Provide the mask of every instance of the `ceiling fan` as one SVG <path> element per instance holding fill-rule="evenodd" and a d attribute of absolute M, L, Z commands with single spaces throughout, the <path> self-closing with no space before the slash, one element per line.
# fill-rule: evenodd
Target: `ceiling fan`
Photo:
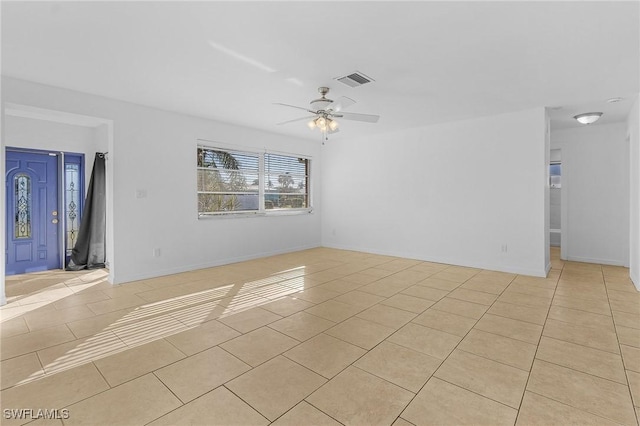
<path fill-rule="evenodd" d="M 310 108 L 301 107 L 282 103 L 275 103 L 275 104 L 307 111 L 313 115 L 277 123 L 277 125 L 281 125 L 304 120 L 310 120 L 307 124 L 310 129 L 318 128 L 326 138 L 328 134 L 339 132 L 337 118 L 373 123 L 376 123 L 379 119 L 378 115 L 365 114 L 346 112 L 342 111 L 357 102 L 353 99 L 343 96 L 334 101 L 325 97 L 330 89 L 327 87 L 319 87 L 318 91 L 321 97 L 310 102 Z"/>

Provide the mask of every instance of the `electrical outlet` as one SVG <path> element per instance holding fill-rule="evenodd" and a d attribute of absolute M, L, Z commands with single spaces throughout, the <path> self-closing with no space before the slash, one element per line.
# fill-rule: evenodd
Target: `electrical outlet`
<path fill-rule="evenodd" d="M 161 249 L 159 248 L 154 248 L 153 251 L 153 257 L 160 257 L 161 255 Z"/>

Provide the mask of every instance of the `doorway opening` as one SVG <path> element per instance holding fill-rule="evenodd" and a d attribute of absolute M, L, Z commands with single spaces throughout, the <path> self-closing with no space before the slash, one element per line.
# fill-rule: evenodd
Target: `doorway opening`
<path fill-rule="evenodd" d="M 549 239 L 551 247 L 561 247 L 562 239 L 562 229 L 561 225 L 562 209 L 562 180 L 562 170 L 561 153 L 559 149 L 553 149 L 551 152 L 551 158 L 549 170 L 550 204 L 550 230 L 550 239 Z"/>

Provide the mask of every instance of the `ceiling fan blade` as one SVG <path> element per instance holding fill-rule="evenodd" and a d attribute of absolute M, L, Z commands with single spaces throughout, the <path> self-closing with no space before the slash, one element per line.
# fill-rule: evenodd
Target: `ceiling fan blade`
<path fill-rule="evenodd" d="M 374 123 L 378 122 L 380 117 L 377 115 L 354 113 L 341 112 L 334 116 L 343 118 L 347 120 L 351 120 L 367 122 Z"/>
<path fill-rule="evenodd" d="M 279 105 L 294 108 L 302 110 L 315 114 L 316 112 L 317 111 L 313 111 L 307 108 L 296 106 L 288 104 L 280 103 L 274 103 L 274 105 Z"/>
<path fill-rule="evenodd" d="M 277 125 L 282 125 L 294 122 L 305 120 L 309 120 L 314 118 L 317 116 L 313 115 L 315 116 L 308 116 L 290 120 L 278 123 L 275 124 Z"/>
<path fill-rule="evenodd" d="M 331 107 L 331 108 L 334 112 L 338 112 L 347 108 L 352 105 L 356 103 L 356 101 L 350 98 L 343 96 L 334 101 L 333 103 Z"/>

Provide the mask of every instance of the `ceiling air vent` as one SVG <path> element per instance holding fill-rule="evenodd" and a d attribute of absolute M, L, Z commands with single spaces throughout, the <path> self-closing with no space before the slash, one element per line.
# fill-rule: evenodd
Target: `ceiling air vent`
<path fill-rule="evenodd" d="M 374 80 L 357 71 L 345 76 L 336 78 L 336 80 L 347 85 L 351 87 L 357 87 L 370 82 L 374 81 Z"/>

